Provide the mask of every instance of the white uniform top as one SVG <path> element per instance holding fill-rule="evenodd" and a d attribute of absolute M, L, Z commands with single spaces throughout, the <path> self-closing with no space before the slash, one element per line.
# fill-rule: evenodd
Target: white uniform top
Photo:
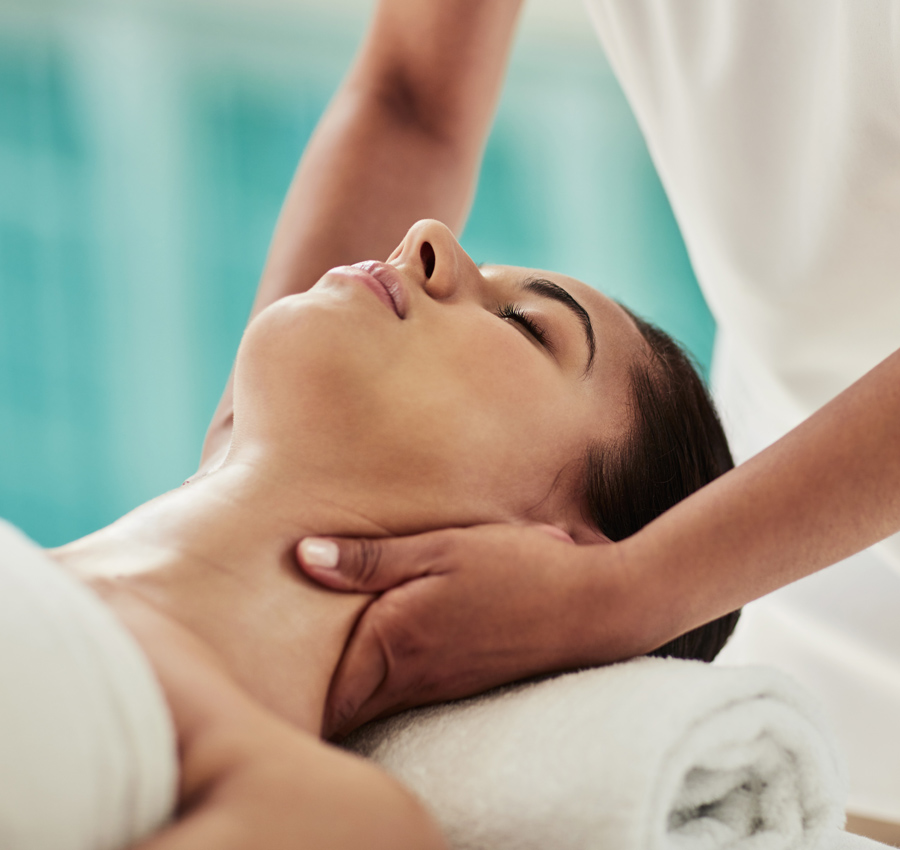
<path fill-rule="evenodd" d="M 128 847 L 165 825 L 175 806 L 178 774 L 175 736 L 167 705 L 152 669 L 136 641 L 95 594 L 56 565 L 40 548 L 0 519 L 0 790 L 0 846 L 6 850 L 117 850 Z"/>
<path fill-rule="evenodd" d="M 714 389 L 737 461 L 744 460 L 784 434 L 900 346 L 900 1 L 872 0 L 587 0 L 588 8 L 609 59 L 632 106 L 680 226 L 700 285 L 718 324 L 713 370 Z M 749 606 L 729 654 L 734 659 L 774 662 L 791 670 L 826 701 L 845 745 L 852 777 L 851 807 L 865 815 L 900 820 L 900 571 L 898 538 Z"/>

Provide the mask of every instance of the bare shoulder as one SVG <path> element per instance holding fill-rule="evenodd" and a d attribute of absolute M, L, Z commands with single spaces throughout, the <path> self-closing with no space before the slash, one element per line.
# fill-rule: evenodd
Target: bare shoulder
<path fill-rule="evenodd" d="M 239 769 L 221 775 L 201 804 L 210 812 L 228 812 L 233 825 L 231 834 L 244 836 L 237 846 L 281 848 L 281 836 L 285 837 L 284 847 L 363 848 L 374 850 L 446 850 L 446 846 L 435 824 L 416 798 L 401 785 L 373 765 L 304 734 L 287 729 L 257 732 L 257 750 Z"/>
<path fill-rule="evenodd" d="M 374 850 L 442 850 L 446 846 L 431 818 L 412 794 L 376 766 L 295 728 L 259 704 L 230 677 L 213 653 L 193 636 L 135 599 L 108 600 L 145 649 L 160 681 L 170 708 L 178 742 L 180 767 L 178 812 L 176 822 L 141 846 L 141 850 L 178 850 L 203 846 L 273 850 L 307 846 L 337 850 L 364 847 Z"/>

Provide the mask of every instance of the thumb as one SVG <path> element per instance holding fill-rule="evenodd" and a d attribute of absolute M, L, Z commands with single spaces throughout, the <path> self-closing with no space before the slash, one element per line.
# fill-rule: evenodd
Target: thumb
<path fill-rule="evenodd" d="M 297 558 L 300 566 L 309 577 L 333 589 L 361 592 L 380 592 L 429 573 L 429 564 L 434 561 L 427 556 L 428 544 L 420 536 L 415 537 L 374 539 L 362 538 L 327 538 L 306 537 L 297 545 Z"/>

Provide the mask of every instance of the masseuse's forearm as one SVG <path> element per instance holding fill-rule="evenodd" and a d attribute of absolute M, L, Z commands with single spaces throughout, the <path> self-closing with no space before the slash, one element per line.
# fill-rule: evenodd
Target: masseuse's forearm
<path fill-rule="evenodd" d="M 651 619 L 660 626 L 655 645 L 740 606 L 749 601 L 855 553 L 900 529 L 900 350 L 779 441 L 681 503 L 620 545 L 625 565 L 634 569 L 632 600 L 644 628 Z M 634 640 L 648 640 L 649 634 Z"/>
<path fill-rule="evenodd" d="M 365 259 L 386 259 L 412 223 L 421 218 L 438 218 L 457 231 L 461 230 L 473 195 L 481 156 L 502 83 L 520 0 L 436 0 L 423 4 L 413 0 L 381 0 L 357 60 L 321 120 L 301 160 L 280 215 L 252 311 L 253 316 L 280 297 L 308 290 L 327 269 Z M 228 443 L 231 419 L 231 380 L 212 420 L 203 454 L 204 464 Z"/>

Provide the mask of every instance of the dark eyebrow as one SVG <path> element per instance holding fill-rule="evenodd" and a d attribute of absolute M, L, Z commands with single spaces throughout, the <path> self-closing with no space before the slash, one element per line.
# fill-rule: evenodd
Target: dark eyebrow
<path fill-rule="evenodd" d="M 579 303 L 564 289 L 551 281 L 540 278 L 530 278 L 524 282 L 522 289 L 537 295 L 556 301 L 569 309 L 578 319 L 583 329 L 589 351 L 589 355 L 585 369 L 585 375 L 589 372 L 593 364 L 596 351 L 596 340 L 590 316 L 583 306 Z"/>

